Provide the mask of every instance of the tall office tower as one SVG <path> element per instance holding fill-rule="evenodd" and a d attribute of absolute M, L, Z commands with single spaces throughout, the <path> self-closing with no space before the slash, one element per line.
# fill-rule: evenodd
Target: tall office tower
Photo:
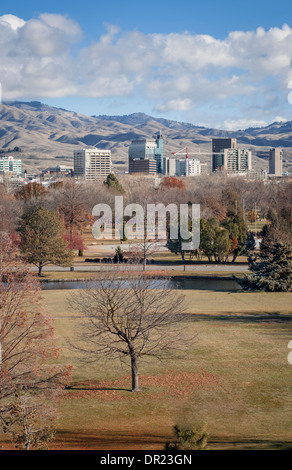
<path fill-rule="evenodd" d="M 15 173 L 20 176 L 22 173 L 22 161 L 20 160 L 15 160 L 13 156 L 8 156 L 10 157 L 4 157 L 0 158 L 0 172 L 7 173 Z"/>
<path fill-rule="evenodd" d="M 74 151 L 74 176 L 88 181 L 105 181 L 108 175 L 112 172 L 111 151 L 109 150 L 98 149 L 94 148 L 95 149 L 85 149 L 77 151 Z"/>
<path fill-rule="evenodd" d="M 232 148 L 226 148 L 218 155 L 216 155 L 216 171 L 223 171 L 229 173 L 246 173 L 252 169 L 252 152 L 249 150 L 240 149 Z"/>
<path fill-rule="evenodd" d="M 170 177 L 175 176 L 176 172 L 176 162 L 175 158 L 165 157 L 163 159 L 163 174 L 166 176 Z"/>
<path fill-rule="evenodd" d="M 185 159 L 180 159 L 176 160 L 176 175 L 179 176 L 197 176 L 201 174 L 201 168 L 200 161 L 197 159 L 189 159 L 183 158 Z"/>
<path fill-rule="evenodd" d="M 139 166 L 139 164 L 133 162 L 135 161 L 144 160 L 152 160 L 156 162 L 156 173 L 163 173 L 163 141 L 162 134 L 159 132 L 157 135 L 156 139 L 143 139 L 133 140 L 129 148 L 129 173 L 133 172 L 133 165 Z M 144 171 L 148 173 L 147 169 L 146 169 L 147 165 L 144 165 L 146 170 Z M 151 167 L 152 172 L 152 165 L 148 165 L 149 169 Z M 140 164 L 141 169 L 144 164 Z"/>
<path fill-rule="evenodd" d="M 216 138 L 212 139 L 212 154 L 213 152 L 212 161 L 212 171 L 216 171 L 219 165 L 220 166 L 217 161 L 218 159 L 216 154 L 220 153 L 225 149 L 236 149 L 237 147 L 237 140 L 234 138 Z"/>
<path fill-rule="evenodd" d="M 283 150 L 280 148 L 272 148 L 274 149 L 270 149 L 269 156 L 269 174 L 275 176 L 282 176 L 283 174 Z"/>

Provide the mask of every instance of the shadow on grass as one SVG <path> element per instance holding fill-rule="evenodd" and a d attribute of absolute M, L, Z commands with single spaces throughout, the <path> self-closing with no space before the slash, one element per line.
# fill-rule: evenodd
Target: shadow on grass
<path fill-rule="evenodd" d="M 97 430 L 85 431 L 57 431 L 56 440 L 50 448 L 62 448 L 68 450 L 81 449 L 104 450 L 146 450 L 144 449 L 160 450 L 164 449 L 164 444 L 169 438 L 169 436 L 146 433 L 132 432 L 126 433 L 122 431 L 114 431 L 108 432 L 96 429 Z"/>
<path fill-rule="evenodd" d="M 232 312 L 228 312 L 223 314 L 202 313 L 202 314 L 193 313 L 181 315 L 182 321 L 191 322 L 195 322 L 205 321 L 207 322 L 242 323 L 251 324 L 249 323 L 286 324 L 292 322 L 292 314 L 284 314 L 277 312 L 270 313 L 264 314 L 259 313 L 255 314 L 252 314 L 248 312 L 244 313 L 236 314 Z"/>
<path fill-rule="evenodd" d="M 89 387 L 84 386 L 82 387 L 74 386 L 75 385 L 66 387 L 67 390 L 76 391 L 117 391 L 132 392 L 132 390 L 128 388 L 107 387 L 97 387 L 99 386 L 93 387 Z"/>
<path fill-rule="evenodd" d="M 171 437 L 165 434 L 144 433 L 131 431 L 127 432 L 121 431 L 106 431 L 97 429 L 88 431 L 71 431 L 63 430 L 57 431 L 56 440 L 50 448 L 61 448 L 69 450 L 79 449 L 112 450 L 163 450 L 165 444 Z M 269 439 L 226 437 L 214 437 L 209 438 L 207 449 L 212 450 L 292 450 L 292 442 Z"/>
<path fill-rule="evenodd" d="M 292 450 L 292 441 L 281 441 L 269 439 L 247 438 L 217 438 L 215 437 L 211 439 L 210 438 L 208 448 L 212 449 L 241 450 Z"/>

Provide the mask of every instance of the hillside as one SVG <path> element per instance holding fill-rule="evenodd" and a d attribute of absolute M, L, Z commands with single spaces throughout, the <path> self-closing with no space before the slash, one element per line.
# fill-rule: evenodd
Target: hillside
<path fill-rule="evenodd" d="M 142 113 L 137 113 L 124 116 L 87 116 L 59 108 L 50 107 L 39 102 L 16 102 L 0 104 L 0 147 L 3 155 L 12 154 L 23 159 L 25 169 L 31 171 L 51 165 L 61 164 L 73 165 L 73 151 L 88 146 L 111 149 L 115 171 L 124 171 L 127 167 L 128 147 L 132 139 L 144 137 L 151 138 L 159 131 L 163 133 L 166 156 L 187 146 L 190 152 L 199 157 L 202 161 L 210 163 L 211 155 L 198 156 L 199 150 L 210 153 L 212 137 L 231 136 L 237 138 L 242 147 L 253 150 L 253 163 L 255 168 L 267 168 L 268 149 L 272 146 L 280 146 L 285 147 L 284 158 L 284 169 L 291 171 L 292 163 L 292 121 L 285 123 L 274 123 L 264 128 L 254 128 L 234 132 L 200 127 L 187 123 L 182 123 L 161 118 L 155 118 Z M 20 151 L 12 152 L 15 148 Z"/>

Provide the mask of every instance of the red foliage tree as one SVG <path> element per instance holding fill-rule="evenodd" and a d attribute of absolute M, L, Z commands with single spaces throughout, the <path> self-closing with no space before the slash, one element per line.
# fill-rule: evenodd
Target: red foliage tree
<path fill-rule="evenodd" d="M 185 183 L 181 180 L 176 177 L 164 177 L 164 178 L 161 184 L 162 187 L 167 189 L 174 188 L 185 190 L 186 188 Z"/>

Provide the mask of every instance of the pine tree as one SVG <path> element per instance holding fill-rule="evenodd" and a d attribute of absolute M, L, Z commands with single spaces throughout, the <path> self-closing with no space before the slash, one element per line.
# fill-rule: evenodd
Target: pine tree
<path fill-rule="evenodd" d="M 109 189 L 122 195 L 125 194 L 125 191 L 123 187 L 119 182 L 115 175 L 111 173 L 107 176 L 107 177 L 104 183 Z"/>
<path fill-rule="evenodd" d="M 254 256 L 249 256 L 249 267 L 251 274 L 247 275 L 243 280 L 239 281 L 244 288 L 251 288 L 275 292 L 283 292 L 292 291 L 292 255 L 291 246 L 287 244 L 278 241 L 274 241 L 267 246 L 262 247 L 260 253 Z"/>
<path fill-rule="evenodd" d="M 245 244 L 245 249 L 247 252 L 254 251 L 256 247 L 256 244 L 254 236 L 252 232 L 248 232 Z"/>

